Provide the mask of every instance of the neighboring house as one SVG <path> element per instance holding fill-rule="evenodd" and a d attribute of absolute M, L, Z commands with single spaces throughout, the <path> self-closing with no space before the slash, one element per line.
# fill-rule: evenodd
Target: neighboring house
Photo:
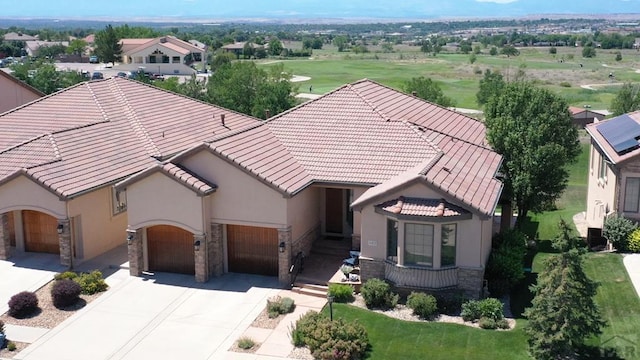
<path fill-rule="evenodd" d="M 572 123 L 580 128 L 584 128 L 588 124 L 600 121 L 604 119 L 605 115 L 587 108 L 582 108 L 570 106 L 569 108 L 570 114 L 571 112 Z"/>
<path fill-rule="evenodd" d="M 45 252 L 60 254 L 62 264 L 70 267 L 101 254 L 125 242 L 127 224 L 127 193 L 115 191 L 113 184 L 206 140 L 257 123 L 256 119 L 127 79 L 113 78 L 106 80 L 82 83 L 32 102 L 0 115 L 0 259 L 5 259 L 15 251 Z M 217 119 L 222 114 L 227 115 L 224 126 Z"/>
<path fill-rule="evenodd" d="M 134 71 L 141 67 L 147 72 L 164 74 L 165 75 L 189 75 L 196 71 L 190 66 L 195 63 L 201 63 L 201 68 L 206 69 L 206 47 L 198 47 L 172 36 L 168 35 L 152 39 L 122 39 L 122 63 L 119 68 Z"/>
<path fill-rule="evenodd" d="M 45 95 L 45 94 L 18 79 L 4 71 L 0 71 L 0 114 L 24 104 L 35 100 Z"/>
<path fill-rule="evenodd" d="M 386 278 L 399 287 L 437 290 L 459 288 L 475 298 L 482 292 L 484 270 L 491 248 L 492 218 L 503 184 L 494 177 L 501 164 L 501 157 L 486 145 L 484 125 L 479 121 L 367 80 L 363 80 L 343 87 L 268 120 L 231 133 L 222 134 L 118 183 L 116 189 L 127 192 L 130 272 L 135 276 L 146 270 L 194 273 L 199 282 L 228 271 L 278 276 L 282 285 L 289 285 L 292 259 L 299 253 L 309 254 L 313 242 L 324 235 L 349 242 L 352 248 L 360 249 L 361 278 Z"/>
<path fill-rule="evenodd" d="M 615 213 L 635 221 L 640 221 L 640 155 L 640 148 L 639 144 L 640 134 L 640 112 L 634 112 L 587 125 L 586 129 L 591 137 L 590 157 L 586 219 L 589 231 L 589 238 L 600 237 L 605 217 Z"/>
<path fill-rule="evenodd" d="M 39 55 L 39 50 L 43 47 L 48 47 L 56 45 L 61 45 L 65 47 L 69 46 L 69 41 L 46 41 L 34 40 L 32 41 L 26 41 L 25 45 L 25 49 L 26 53 L 30 56 L 35 57 Z"/>
<path fill-rule="evenodd" d="M 236 55 L 237 57 L 241 56 L 244 52 L 244 48 L 246 44 L 246 42 L 236 42 L 232 44 L 223 45 L 221 49 L 225 52 L 232 53 Z M 249 43 L 249 46 L 254 49 L 262 48 L 266 47 L 262 45 L 258 45 L 254 43 Z"/>
<path fill-rule="evenodd" d="M 18 41 L 33 41 L 38 39 L 37 35 L 36 37 L 25 34 L 13 32 L 8 32 L 10 33 L 6 33 L 3 37 L 4 41 L 11 41 L 9 42 Z"/>

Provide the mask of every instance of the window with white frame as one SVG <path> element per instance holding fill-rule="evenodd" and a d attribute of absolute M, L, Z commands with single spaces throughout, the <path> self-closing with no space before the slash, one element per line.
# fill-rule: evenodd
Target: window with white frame
<path fill-rule="evenodd" d="M 602 154 L 598 154 L 600 155 L 600 160 L 598 170 L 598 178 L 604 181 L 606 181 L 607 175 L 607 163 L 604 156 Z"/>
<path fill-rule="evenodd" d="M 117 191 L 115 187 L 112 187 L 112 210 L 114 215 L 121 213 L 127 210 L 127 206 L 126 189 L 121 190 Z"/>
<path fill-rule="evenodd" d="M 397 263 L 398 259 L 397 255 L 398 245 L 398 221 L 390 219 L 387 219 L 387 260 Z"/>
<path fill-rule="evenodd" d="M 624 212 L 633 212 L 637 213 L 639 211 L 640 199 L 640 177 L 627 177 L 626 180 L 625 189 L 624 208 Z"/>
<path fill-rule="evenodd" d="M 441 227 L 441 267 L 450 266 L 455 266 L 456 262 L 456 244 L 457 228 L 456 224 L 443 224 Z"/>
<path fill-rule="evenodd" d="M 433 251 L 434 225 L 411 223 L 406 223 L 404 229 L 404 265 L 433 266 Z"/>

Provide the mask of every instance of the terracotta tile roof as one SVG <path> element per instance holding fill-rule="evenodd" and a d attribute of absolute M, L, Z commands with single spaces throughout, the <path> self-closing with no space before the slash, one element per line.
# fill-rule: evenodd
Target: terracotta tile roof
<path fill-rule="evenodd" d="M 201 196 L 205 196 L 213 192 L 217 189 L 217 185 L 213 184 L 181 166 L 171 163 L 164 163 L 155 165 L 116 184 L 116 187 L 123 188 L 130 184 L 138 181 L 154 173 L 160 172 L 168 176 Z"/>
<path fill-rule="evenodd" d="M 449 217 L 458 216 L 469 213 L 469 212 L 458 206 L 449 203 L 441 199 L 431 199 L 408 197 L 400 197 L 397 199 L 393 199 L 377 205 L 375 207 L 394 214 L 415 216 L 436 217 Z"/>
<path fill-rule="evenodd" d="M 573 115 L 575 115 L 584 111 L 586 110 L 583 108 L 576 107 L 572 106 L 569 107 L 569 112 Z"/>
<path fill-rule="evenodd" d="M 597 144 L 598 146 L 612 163 L 617 164 L 628 160 L 634 158 L 640 154 L 640 147 L 628 152 L 619 155 L 597 129 L 599 126 L 617 118 L 613 118 L 604 120 L 594 123 L 590 123 L 585 126 L 585 128 L 591 137 Z M 626 114 L 632 119 L 639 123 L 640 123 L 640 111 L 630 113 Z"/>
<path fill-rule="evenodd" d="M 0 116 L 0 182 L 20 171 L 63 197 L 72 197 L 83 192 L 115 182 L 157 164 L 159 159 L 166 158 L 215 136 L 254 124 L 259 120 L 178 95 L 144 84 L 121 78 L 113 78 L 108 80 L 87 82 L 48 96 Z M 205 121 L 220 113 L 227 114 L 224 127 L 219 121 Z M 50 139 L 57 147 L 57 161 L 51 162 L 52 145 L 44 139 Z M 36 154 L 26 157 L 19 154 L 32 152 Z M 38 152 L 30 148 L 38 145 Z"/>
<path fill-rule="evenodd" d="M 185 55 L 191 52 L 199 52 L 204 51 L 190 43 L 177 38 L 176 37 L 167 35 L 165 36 L 149 39 L 122 39 L 121 41 L 123 53 L 136 53 L 155 45 L 161 45 Z"/>

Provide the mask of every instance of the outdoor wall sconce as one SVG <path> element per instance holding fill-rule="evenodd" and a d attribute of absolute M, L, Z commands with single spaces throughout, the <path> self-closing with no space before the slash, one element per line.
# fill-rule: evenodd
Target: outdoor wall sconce
<path fill-rule="evenodd" d="M 200 249 L 201 242 L 200 240 L 196 240 L 194 243 L 194 249 L 195 251 L 199 251 Z"/>
<path fill-rule="evenodd" d="M 63 233 L 64 225 L 62 224 L 58 224 L 57 227 L 57 232 L 58 234 L 62 234 Z"/>
<path fill-rule="evenodd" d="M 284 254 L 285 250 L 286 245 L 284 241 L 282 241 L 281 243 L 280 241 L 278 248 L 279 246 L 279 252 Z"/>
<path fill-rule="evenodd" d="M 131 245 L 134 238 L 134 235 L 132 234 L 128 234 L 127 237 L 127 244 L 130 245 Z"/>

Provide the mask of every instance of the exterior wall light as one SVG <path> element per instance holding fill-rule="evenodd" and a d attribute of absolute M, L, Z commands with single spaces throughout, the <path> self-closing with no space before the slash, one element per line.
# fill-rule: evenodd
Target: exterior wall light
<path fill-rule="evenodd" d="M 284 241 L 282 241 L 281 243 L 280 241 L 278 248 L 280 253 L 284 253 L 285 251 L 285 249 L 286 245 Z"/>
<path fill-rule="evenodd" d="M 201 242 L 200 240 L 196 240 L 194 243 L 194 249 L 195 251 L 199 251 L 200 250 Z"/>
<path fill-rule="evenodd" d="M 127 238 L 127 243 L 128 245 L 132 245 L 133 241 L 135 238 L 135 230 L 127 230 L 127 235 L 126 240 Z"/>
<path fill-rule="evenodd" d="M 63 233 L 64 225 L 62 224 L 58 224 L 57 227 L 57 232 L 58 234 L 62 234 Z"/>

